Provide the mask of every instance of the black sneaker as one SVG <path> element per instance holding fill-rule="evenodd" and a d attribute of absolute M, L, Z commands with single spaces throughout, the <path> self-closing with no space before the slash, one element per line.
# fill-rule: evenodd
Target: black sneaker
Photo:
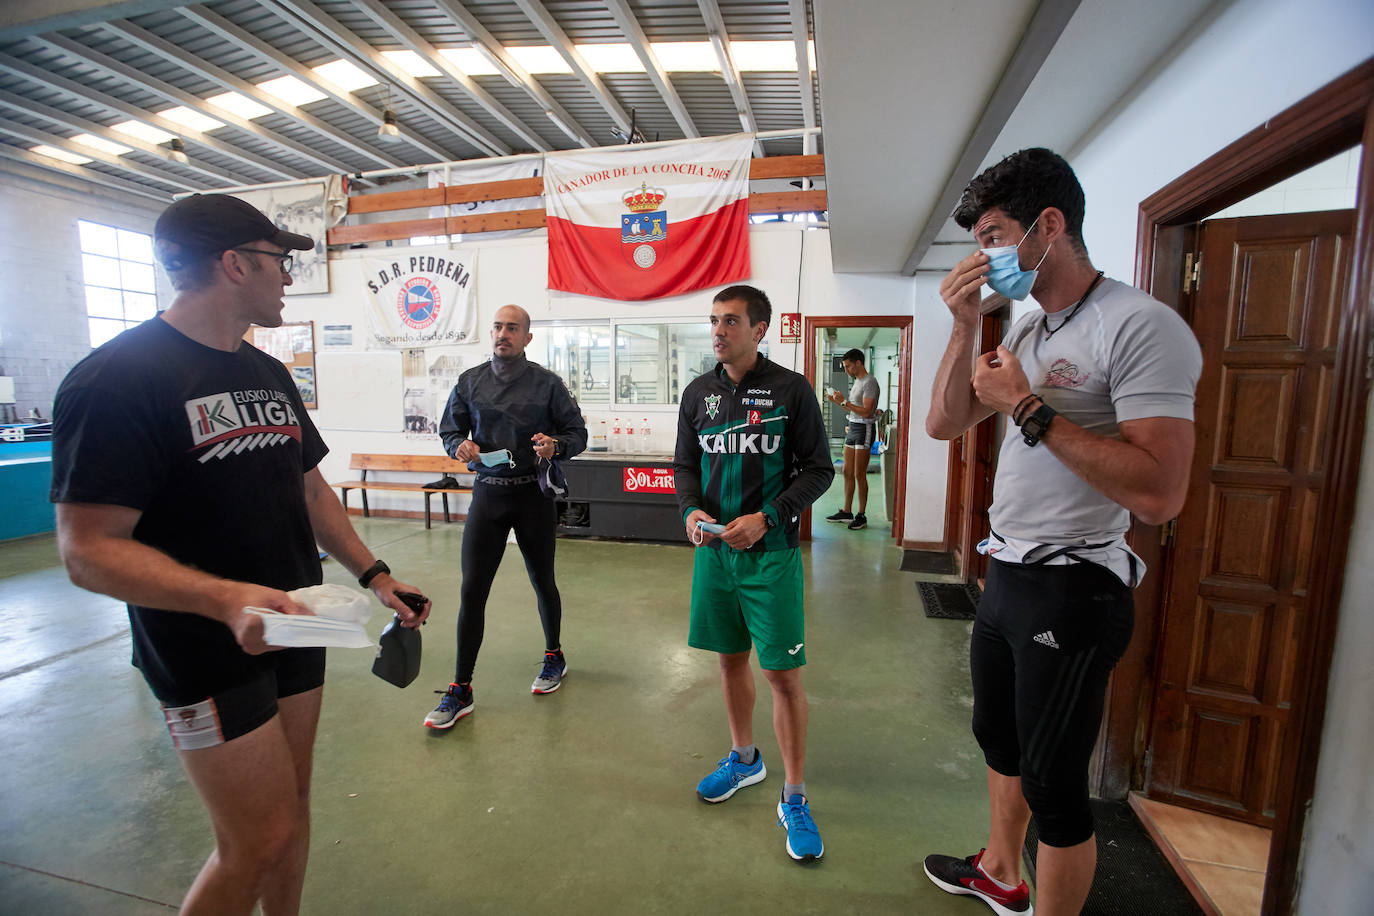
<path fill-rule="evenodd" d="M 849 530 L 859 530 L 867 527 L 866 515 L 861 512 L 854 516 L 852 520 L 847 526 Z"/>
<path fill-rule="evenodd" d="M 1003 890 L 979 868 L 978 863 L 985 850 L 981 850 L 978 854 L 961 859 L 942 855 L 928 855 L 924 861 L 924 870 L 929 879 L 943 890 L 952 894 L 973 896 L 983 901 L 1001 916 L 1034 916 L 1028 886 L 1023 880 L 1018 887 L 1011 890 Z"/>
<path fill-rule="evenodd" d="M 829 522 L 840 523 L 848 522 L 855 518 L 850 511 L 840 510 L 824 519 Z"/>

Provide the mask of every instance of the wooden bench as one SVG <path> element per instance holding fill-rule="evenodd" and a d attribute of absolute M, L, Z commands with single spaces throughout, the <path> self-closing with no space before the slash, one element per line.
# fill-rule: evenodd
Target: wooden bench
<path fill-rule="evenodd" d="M 445 523 L 450 521 L 448 497 L 450 493 L 472 493 L 470 478 L 472 474 L 464 463 L 445 456 L 434 456 L 352 453 L 349 469 L 360 472 L 359 479 L 330 484 L 340 489 L 343 508 L 348 509 L 348 494 L 350 490 L 360 490 L 363 516 L 369 517 L 367 491 L 375 490 L 422 493 L 424 497 L 424 519 L 426 528 L 431 528 L 431 497 L 436 493 L 441 495 Z M 423 483 L 369 480 L 368 472 L 414 472 L 429 475 L 462 475 L 469 478 L 468 482 L 457 488 L 441 488 L 428 486 Z"/>

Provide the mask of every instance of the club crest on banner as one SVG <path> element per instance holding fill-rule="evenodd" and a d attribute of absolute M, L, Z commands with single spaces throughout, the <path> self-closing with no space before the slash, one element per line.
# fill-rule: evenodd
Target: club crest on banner
<path fill-rule="evenodd" d="M 641 183 L 641 187 L 622 194 L 622 202 L 630 212 L 621 216 L 621 231 L 622 253 L 635 267 L 646 270 L 652 269 L 666 252 L 668 213 L 666 208 L 661 208 L 668 195 L 662 188 L 648 189 L 646 183 Z"/>
<path fill-rule="evenodd" d="M 403 323 L 409 327 L 419 330 L 424 330 L 434 323 L 438 318 L 443 305 L 439 289 L 428 279 L 422 276 L 416 276 L 406 281 L 399 291 L 398 298 L 398 314 Z"/>

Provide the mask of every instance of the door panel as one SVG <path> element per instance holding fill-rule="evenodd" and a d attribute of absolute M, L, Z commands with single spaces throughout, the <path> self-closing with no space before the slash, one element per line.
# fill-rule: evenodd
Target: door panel
<path fill-rule="evenodd" d="M 1338 299 L 1348 276 L 1348 241 L 1353 231 L 1353 211 L 1209 221 L 1198 236 L 1203 270 L 1191 321 L 1203 347 L 1204 365 L 1197 396 L 1197 442 L 1187 502 L 1178 522 L 1156 674 L 1158 682 L 1150 732 L 1150 763 L 1146 787 L 1151 797 L 1268 826 L 1283 788 L 1278 782 L 1278 767 L 1292 693 L 1296 622 L 1306 612 L 1317 496 L 1331 395 Z"/>

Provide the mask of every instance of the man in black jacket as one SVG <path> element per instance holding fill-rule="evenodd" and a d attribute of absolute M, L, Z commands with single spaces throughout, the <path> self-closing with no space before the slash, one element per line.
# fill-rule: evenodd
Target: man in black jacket
<path fill-rule="evenodd" d="M 719 653 L 723 689 L 732 742 L 731 751 L 697 787 L 698 798 L 709 803 L 724 802 L 740 788 L 763 781 L 767 773 L 752 736 L 754 680 L 748 659 L 754 645 L 774 699 L 774 728 L 784 762 L 784 784 L 777 810 L 780 825 L 787 827 L 787 852 L 797 861 L 811 861 L 822 856 L 824 848 L 809 810 L 803 776 L 808 708 L 800 673 L 804 663 L 803 577 L 799 545 L 799 517 L 829 486 L 835 476 L 818 401 L 806 379 L 763 358 L 757 351 L 771 318 L 771 305 L 764 292 L 750 286 L 732 286 L 715 295 L 710 320 L 717 367 L 689 384 L 681 398 L 674 466 L 677 498 L 689 539 L 700 546 L 694 558 L 689 646 Z M 716 534 L 699 523 L 724 526 Z"/>
<path fill-rule="evenodd" d="M 461 374 L 450 397 L 439 430 L 448 454 L 478 473 L 463 535 L 460 607 L 458 618 L 456 676 L 439 704 L 424 720 L 429 728 L 448 728 L 473 710 L 472 676 L 483 636 L 486 602 L 512 528 L 536 593 L 546 644 L 541 670 L 531 687 L 534 694 L 550 694 L 559 688 L 568 668 L 560 646 L 561 602 L 554 575 L 557 514 L 554 501 L 544 495 L 538 482 L 539 462 L 570 458 L 586 450 L 587 428 L 576 403 L 557 374 L 526 360 L 523 352 L 532 339 L 529 314 L 516 305 L 506 305 L 497 311 L 492 327 L 493 356 L 490 361 Z"/>

